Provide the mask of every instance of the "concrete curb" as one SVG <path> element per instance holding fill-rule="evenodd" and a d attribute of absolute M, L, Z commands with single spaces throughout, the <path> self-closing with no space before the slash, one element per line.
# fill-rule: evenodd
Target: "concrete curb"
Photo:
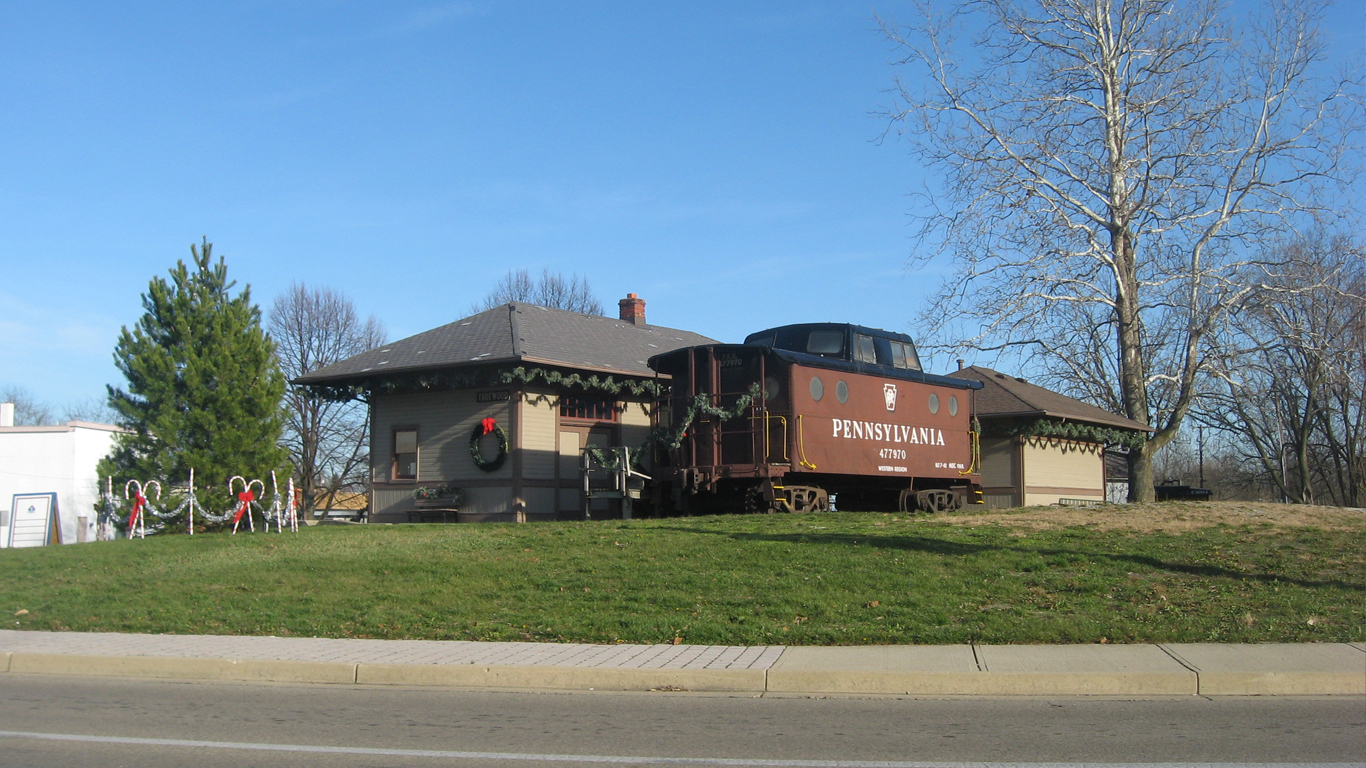
<path fill-rule="evenodd" d="M 1213 644 L 1162 644 L 1161 648 L 1182 664 L 1198 674 L 1198 693 L 1205 695 L 1366 695 L 1366 657 L 1357 646 L 1349 644 L 1274 644 L 1229 646 Z"/>
<path fill-rule="evenodd" d="M 385 664 L 363 664 L 358 665 L 356 683 L 368 685 L 475 687 L 524 689 L 633 691 L 672 690 L 763 693 L 766 685 L 766 669 L 656 669 L 522 665 L 511 666 Z"/>
<path fill-rule="evenodd" d="M 1359 644 L 1242 645 L 1170 644 L 1166 645 L 787 647 L 769 668 L 634 668 L 622 666 L 561 666 L 552 664 L 378 663 L 359 661 L 316 661 L 0 651 L 0 671 L 11 673 L 188 680 L 585 691 L 696 691 L 701 692 L 875 695 L 977 696 L 1182 695 L 1366 695 L 1366 653 Z"/>
<path fill-rule="evenodd" d="M 309 662 L 276 660 L 188 658 L 139 656 L 98 656 L 15 652 L 11 655 L 9 672 L 16 674 L 41 674 L 233 681 L 268 681 L 272 682 L 352 684 L 356 681 L 356 663 Z"/>
<path fill-rule="evenodd" d="M 1197 675 L 1154 646 L 877 646 L 871 647 L 789 647 L 769 672 L 769 691 L 808 693 L 1019 696 L 1060 695 L 1171 695 L 1194 694 L 1198 691 Z"/>

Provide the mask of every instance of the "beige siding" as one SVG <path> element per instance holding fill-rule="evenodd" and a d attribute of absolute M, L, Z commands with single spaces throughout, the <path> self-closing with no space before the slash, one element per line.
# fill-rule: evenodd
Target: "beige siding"
<path fill-rule="evenodd" d="M 1025 505 L 1054 504 L 1061 498 L 1073 498 L 1105 500 L 1103 447 L 1098 444 L 1046 438 L 1030 438 L 1024 443 Z"/>
<path fill-rule="evenodd" d="M 579 479 L 581 446 L 579 433 L 570 431 L 560 432 L 559 439 L 559 471 L 561 480 L 575 482 Z"/>
<path fill-rule="evenodd" d="M 523 477 L 530 479 L 555 479 L 556 433 L 558 422 L 558 411 L 557 400 L 552 394 L 528 393 L 523 397 L 521 435 Z M 528 510 L 532 511 L 530 499 L 528 499 Z"/>
<path fill-rule="evenodd" d="M 638 448 L 648 436 L 651 428 L 650 405 L 646 403 L 630 402 L 621 402 L 622 410 L 620 415 L 621 431 L 621 445 L 633 449 Z"/>
<path fill-rule="evenodd" d="M 462 480 L 511 478 L 511 461 L 506 462 L 497 472 L 484 472 L 474 465 L 469 454 L 469 438 L 481 418 L 494 417 L 506 432 L 509 425 L 509 403 L 476 403 L 474 390 L 453 392 L 431 392 L 376 396 L 371 407 L 373 432 L 372 477 L 377 482 L 389 481 L 393 456 L 392 431 L 395 427 L 415 426 L 418 430 L 419 452 L 418 483 L 458 482 Z"/>

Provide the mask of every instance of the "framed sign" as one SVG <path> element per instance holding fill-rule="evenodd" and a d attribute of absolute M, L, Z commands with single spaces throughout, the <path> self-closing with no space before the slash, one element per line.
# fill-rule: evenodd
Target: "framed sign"
<path fill-rule="evenodd" d="M 35 493 L 33 494 L 15 494 L 12 500 L 8 543 L 10 547 L 24 547 L 47 546 L 57 521 L 58 509 L 56 493 Z"/>

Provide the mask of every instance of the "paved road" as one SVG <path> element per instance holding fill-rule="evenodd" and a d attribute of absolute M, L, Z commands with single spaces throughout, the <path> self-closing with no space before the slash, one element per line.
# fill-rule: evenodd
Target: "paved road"
<path fill-rule="evenodd" d="M 347 686 L 175 682 L 18 675 L 0 675 L 0 766 L 186 766 L 471 766 L 651 764 L 650 758 L 689 758 L 692 765 L 777 765 L 776 761 L 883 761 L 895 765 L 938 764 L 1141 763 L 1362 764 L 1366 751 L 1366 702 L 1361 697 L 1303 698 L 1266 697 L 1119 699 L 1082 698 L 944 699 L 756 697 L 675 693 L 519 693 Z M 300 749 L 263 751 L 259 745 L 291 745 Z"/>

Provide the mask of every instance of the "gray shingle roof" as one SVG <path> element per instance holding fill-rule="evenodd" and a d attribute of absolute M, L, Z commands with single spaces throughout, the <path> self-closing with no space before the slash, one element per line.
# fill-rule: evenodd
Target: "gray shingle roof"
<path fill-rule="evenodd" d="M 988 419 L 995 417 L 1052 417 L 1132 430 L 1153 431 L 1149 426 L 1028 382 L 1022 379 L 979 366 L 972 366 L 949 374 L 953 378 L 973 379 L 983 382 L 984 388 L 976 393 L 976 411 L 979 418 Z"/>
<path fill-rule="evenodd" d="M 409 372 L 490 363 L 539 363 L 601 372 L 653 377 L 654 373 L 645 362 L 653 355 L 682 347 L 718 343 L 714 340 L 694 333 L 655 325 L 636 325 L 619 319 L 546 308 L 517 302 L 494 308 L 429 331 L 391 343 L 297 378 L 299 384 L 339 384 L 396 372 Z"/>

